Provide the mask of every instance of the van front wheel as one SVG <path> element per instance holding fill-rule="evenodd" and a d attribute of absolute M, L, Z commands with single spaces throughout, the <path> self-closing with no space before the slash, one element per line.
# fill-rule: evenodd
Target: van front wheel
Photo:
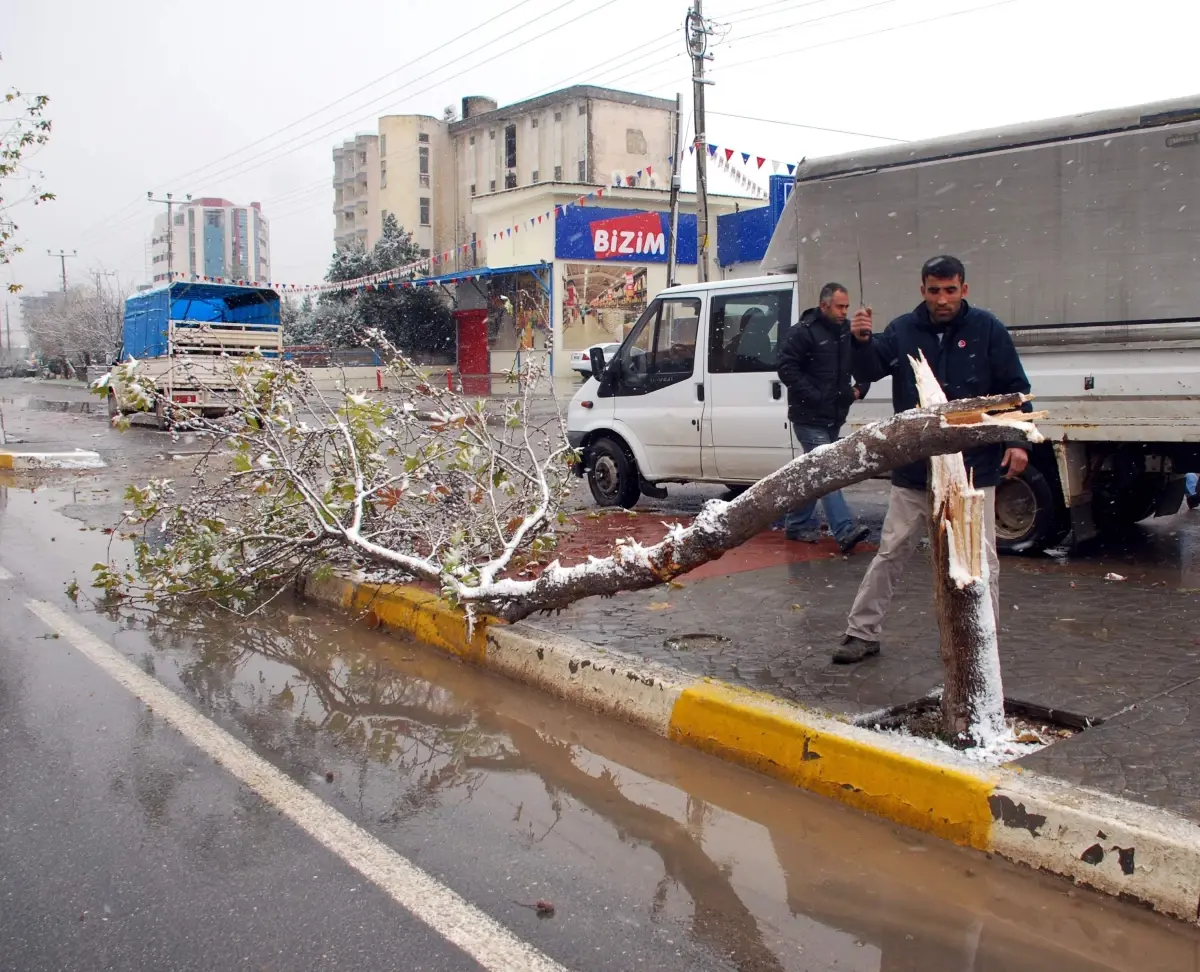
<path fill-rule="evenodd" d="M 637 464 L 621 444 L 610 438 L 597 439 L 588 449 L 588 483 L 594 499 L 601 506 L 616 506 L 631 508 L 635 505 L 641 494 Z"/>

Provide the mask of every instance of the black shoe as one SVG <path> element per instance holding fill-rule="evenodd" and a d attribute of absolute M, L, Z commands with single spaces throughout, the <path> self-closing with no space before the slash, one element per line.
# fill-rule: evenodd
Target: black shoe
<path fill-rule="evenodd" d="M 855 664 L 880 653 L 880 642 L 866 640 L 850 635 L 846 635 L 841 646 L 834 651 L 832 657 L 833 663 L 842 665 Z"/>
<path fill-rule="evenodd" d="M 838 541 L 838 546 L 842 554 L 848 554 L 860 543 L 866 540 L 870 534 L 870 530 L 864 526 L 853 530 L 842 539 Z"/>
<path fill-rule="evenodd" d="M 1187 495 L 1186 500 L 1187 506 L 1189 510 L 1194 510 L 1200 507 L 1200 494 L 1195 495 Z"/>
<path fill-rule="evenodd" d="M 813 535 L 801 533 L 794 531 L 786 531 L 785 536 L 788 541 L 811 543 L 817 543 L 822 539 L 820 535 Z"/>

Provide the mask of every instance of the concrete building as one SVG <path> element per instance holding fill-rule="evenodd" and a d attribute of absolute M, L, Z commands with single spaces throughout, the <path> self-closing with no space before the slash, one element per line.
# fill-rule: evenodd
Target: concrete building
<path fill-rule="evenodd" d="M 420 115 L 383 116 L 376 135 L 362 135 L 334 150 L 335 244 L 340 247 L 356 235 L 369 247 L 378 237 L 385 213 L 393 213 L 403 228 L 413 232 L 421 248 L 434 254 L 453 253 L 444 270 L 471 267 L 484 261 L 487 240 L 475 213 L 474 199 L 542 183 L 596 186 L 627 185 L 631 179 L 647 189 L 665 185 L 673 144 L 674 102 L 611 89 L 579 85 L 504 107 L 485 97 L 462 98 L 462 119 L 451 122 Z M 474 242 L 476 247 L 462 254 L 457 247 Z"/>
<path fill-rule="evenodd" d="M 156 283 L 167 281 L 169 268 L 177 275 L 267 281 L 271 280 L 269 228 L 258 201 L 242 207 L 220 197 L 203 197 L 179 202 L 171 210 L 171 227 L 165 210 L 155 218 L 151 243 L 152 281 Z"/>
<path fill-rule="evenodd" d="M 342 248 L 356 237 L 367 247 L 378 238 L 380 221 L 378 197 L 380 176 L 379 136 L 365 133 L 347 141 L 333 151 L 334 177 L 335 248 Z M 374 223 L 374 237 L 370 236 L 370 229 Z"/>

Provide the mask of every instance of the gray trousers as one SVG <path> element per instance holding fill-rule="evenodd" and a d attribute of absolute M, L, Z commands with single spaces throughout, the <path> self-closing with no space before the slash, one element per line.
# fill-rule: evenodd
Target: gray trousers
<path fill-rule="evenodd" d="M 883 525 L 880 546 L 861 583 L 848 618 L 847 634 L 868 641 L 879 641 L 883 621 L 889 609 L 894 587 L 929 528 L 929 497 L 925 490 L 898 487 L 893 485 L 890 492 L 888 508 Z M 996 547 L 995 520 L 995 488 L 986 488 L 983 544 L 990 577 L 990 593 L 999 631 L 999 565 Z"/>

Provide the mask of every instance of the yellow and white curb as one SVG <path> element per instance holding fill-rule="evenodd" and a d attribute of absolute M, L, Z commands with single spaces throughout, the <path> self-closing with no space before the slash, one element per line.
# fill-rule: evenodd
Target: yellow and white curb
<path fill-rule="evenodd" d="M 0 469 L 33 471 L 34 470 L 84 470 L 102 468 L 106 465 L 98 453 L 84 450 L 75 450 L 68 452 L 19 452 L 0 448 Z"/>
<path fill-rule="evenodd" d="M 434 595 L 413 587 L 362 583 L 341 577 L 303 583 L 305 598 L 356 613 L 369 613 L 378 622 L 463 659 L 597 711 L 632 722 L 665 737 L 906 826 L 1040 869 L 1193 923 L 1200 921 L 1200 825 L 1174 814 L 1025 771 L 979 764 L 955 753 L 861 727 L 770 696 L 652 664 L 523 624 L 481 619 L 469 634 L 463 616 Z"/>

